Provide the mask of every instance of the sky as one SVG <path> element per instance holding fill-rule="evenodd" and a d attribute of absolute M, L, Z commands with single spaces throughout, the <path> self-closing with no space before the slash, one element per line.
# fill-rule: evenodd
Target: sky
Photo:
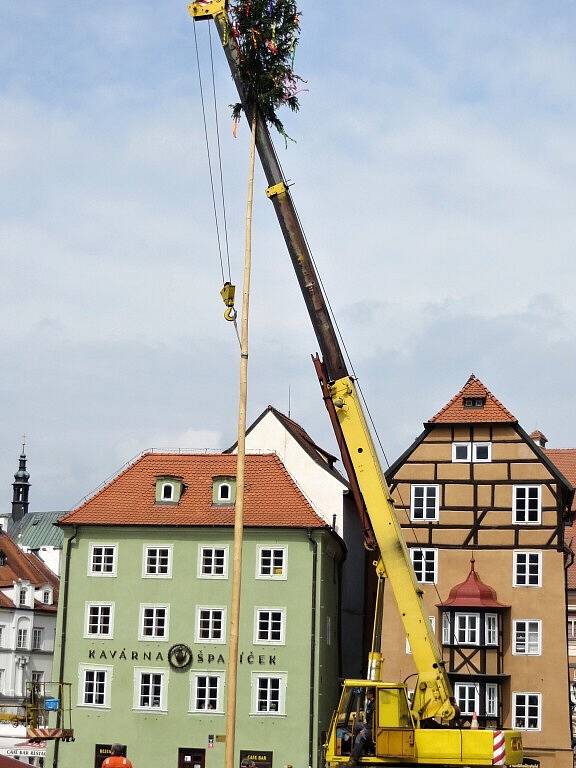
<path fill-rule="evenodd" d="M 574 302 L 576 219 L 576 58 L 576 3 L 558 0 L 420 0 L 367 0 L 361 5 L 301 0 L 302 34 L 294 68 L 304 79 L 300 113 L 280 115 L 295 142 L 275 141 L 300 217 L 389 461 L 395 459 L 419 434 L 423 426 L 463 385 L 472 372 L 480 378 L 530 432 L 537 427 L 549 437 L 549 447 L 575 447 L 576 312 Z M 239 346 L 218 294 L 222 283 L 214 223 L 195 47 L 197 38 L 213 163 L 216 155 L 208 23 L 193 25 L 183 1 L 0 0 L 0 425 L 0 500 L 7 509 L 23 433 L 31 476 L 31 510 L 68 510 L 141 451 L 150 448 L 221 449 L 237 438 Z M 271 403 L 300 422 L 321 445 L 335 446 L 310 359 L 317 346 L 260 170 L 256 177 L 250 329 L 249 421 Z M 233 282 L 241 285 L 248 149 L 247 126 L 232 137 L 230 107 L 236 98 L 224 58 L 212 30 L 215 85 Z"/>

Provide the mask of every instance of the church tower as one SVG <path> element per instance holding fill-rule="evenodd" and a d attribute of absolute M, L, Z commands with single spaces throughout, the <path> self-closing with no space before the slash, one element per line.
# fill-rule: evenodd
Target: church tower
<path fill-rule="evenodd" d="M 29 493 L 30 485 L 29 480 L 30 476 L 26 469 L 25 443 L 22 446 L 22 452 L 19 458 L 19 466 L 18 471 L 14 474 L 12 509 L 12 524 L 15 524 L 22 519 L 28 511 L 29 501 Z"/>

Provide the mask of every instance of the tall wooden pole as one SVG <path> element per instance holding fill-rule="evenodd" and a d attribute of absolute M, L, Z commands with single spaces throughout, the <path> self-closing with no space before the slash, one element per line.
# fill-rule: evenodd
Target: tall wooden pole
<path fill-rule="evenodd" d="M 232 586 L 229 653 L 227 683 L 225 768 L 234 768 L 237 683 L 241 582 L 244 498 L 245 482 L 245 445 L 248 373 L 248 329 L 251 265 L 251 250 L 256 127 L 255 110 L 251 126 L 251 133 L 245 230 L 245 251 L 240 342 L 240 378 L 238 418 L 236 490 Z"/>

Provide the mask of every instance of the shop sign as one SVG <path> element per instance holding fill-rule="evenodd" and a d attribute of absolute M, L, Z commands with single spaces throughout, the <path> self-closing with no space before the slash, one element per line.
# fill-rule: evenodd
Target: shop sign
<path fill-rule="evenodd" d="M 251 750 L 240 750 L 240 768 L 272 768 L 273 762 L 273 751 Z"/>
<path fill-rule="evenodd" d="M 14 757 L 35 757 L 46 758 L 46 748 L 36 747 L 32 746 L 17 746 L 0 750 L 3 755 Z"/>
<path fill-rule="evenodd" d="M 144 662 L 164 662 L 168 660 L 166 652 L 160 651 L 139 651 L 123 648 L 121 649 L 106 649 L 100 650 L 92 649 L 88 651 L 88 659 L 95 661 L 110 661 L 114 660 Z M 239 664 L 267 666 L 275 666 L 277 661 L 276 655 L 241 651 L 238 658 Z M 202 650 L 195 653 L 190 652 L 190 661 L 187 660 L 186 665 L 196 663 L 200 665 L 226 665 L 227 661 L 223 654 L 209 653 Z"/>

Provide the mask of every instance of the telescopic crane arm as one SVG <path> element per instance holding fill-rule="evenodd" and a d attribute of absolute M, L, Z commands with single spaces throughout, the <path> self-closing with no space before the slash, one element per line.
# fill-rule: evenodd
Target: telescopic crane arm
<path fill-rule="evenodd" d="M 320 285 L 289 189 L 283 174 L 265 121 L 257 114 L 256 146 L 268 184 L 267 194 L 273 204 L 310 317 L 323 358 L 321 363 L 316 357 L 315 364 L 327 406 L 364 525 L 365 535 L 375 540 L 379 555 L 376 566 L 378 576 L 387 578 L 393 590 L 418 673 L 418 683 L 412 709 L 418 719 L 437 718 L 452 720 L 455 714 L 451 700 L 452 692 L 437 643 L 424 608 L 422 590 L 417 582 L 394 510 L 393 504 L 354 382 L 349 373 Z M 251 124 L 253 106 L 247 102 L 238 69 L 238 49 L 231 35 L 225 0 L 199 0 L 188 7 L 194 20 L 214 19 L 246 117 Z M 369 663 L 369 678 L 379 680 L 381 661 L 379 649 L 373 649 Z"/>

